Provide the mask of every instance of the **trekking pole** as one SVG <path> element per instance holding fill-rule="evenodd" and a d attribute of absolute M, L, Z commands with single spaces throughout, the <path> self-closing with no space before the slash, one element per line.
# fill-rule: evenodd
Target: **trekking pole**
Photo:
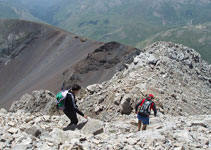
<path fill-rule="evenodd" d="M 59 109 L 57 109 L 59 113 L 60 117 L 61 115 Z"/>

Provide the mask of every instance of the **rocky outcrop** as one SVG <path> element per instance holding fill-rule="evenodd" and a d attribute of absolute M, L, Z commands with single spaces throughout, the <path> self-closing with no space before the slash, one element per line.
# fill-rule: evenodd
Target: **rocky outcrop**
<path fill-rule="evenodd" d="M 133 63 L 127 65 L 128 69 L 118 73 L 110 80 L 99 85 L 92 85 L 91 91 L 89 86 L 87 92 L 81 99 L 81 108 L 86 110 L 87 113 L 101 119 L 112 119 L 114 114 L 121 112 L 123 114 L 130 114 L 136 103 L 146 96 L 147 94 L 152 93 L 155 95 L 155 101 L 160 112 L 164 114 L 170 114 L 175 116 L 179 115 L 184 116 L 191 115 L 210 114 L 211 100 L 211 66 L 202 60 L 199 54 L 192 49 L 189 48 L 182 45 L 165 42 L 157 42 L 144 50 L 139 56 L 135 57 Z M 100 113 L 95 110 L 96 107 L 101 108 Z"/>
<path fill-rule="evenodd" d="M 96 81 L 96 73 L 100 75 L 98 80 L 97 83 L 101 83 L 102 81 L 109 80 L 115 73 L 124 69 L 128 66 L 124 65 L 132 62 L 135 56 L 136 57 L 139 53 L 140 55 L 140 50 L 135 48 L 124 45 L 117 42 L 108 42 L 103 45 L 95 50 L 91 53 L 89 53 L 87 57 L 76 64 L 73 68 L 74 68 L 74 72 L 68 79 L 64 81 L 65 87 L 67 88 L 71 87 L 74 83 L 81 83 L 85 86 L 96 83 L 97 82 L 92 82 L 92 81 L 87 84 L 88 83 L 87 78 L 93 78 L 93 81 Z"/>
<path fill-rule="evenodd" d="M 52 92 L 45 90 L 42 90 L 38 91 L 33 91 L 31 95 L 27 94 L 23 95 L 19 101 L 17 101 L 13 102 L 12 106 L 10 107 L 10 111 L 15 112 L 19 110 L 23 110 L 26 112 L 33 113 L 42 112 L 40 113 L 51 115 L 55 113 L 59 113 L 57 112 L 56 103 L 56 97 Z"/>

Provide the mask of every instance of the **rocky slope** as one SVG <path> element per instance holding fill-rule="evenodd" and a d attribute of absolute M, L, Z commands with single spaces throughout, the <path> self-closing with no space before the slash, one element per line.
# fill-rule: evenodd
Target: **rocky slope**
<path fill-rule="evenodd" d="M 116 112 L 120 112 L 123 114 L 131 114 L 136 102 L 149 93 L 153 93 L 156 97 L 155 101 L 159 107 L 160 112 L 165 114 L 189 116 L 190 115 L 211 114 L 211 65 L 209 65 L 201 59 L 200 55 L 193 50 L 185 46 L 166 42 L 158 42 L 143 50 L 146 50 L 135 58 L 133 63 L 129 65 L 125 71 L 117 73 L 111 80 L 102 84 L 91 85 L 87 87 L 88 91 L 84 96 L 81 103 L 83 105 L 93 107 L 85 107 L 86 111 L 91 115 L 106 119 L 104 116 L 113 116 Z"/>
<path fill-rule="evenodd" d="M 118 68 L 123 66 L 124 62 L 127 62 L 135 57 L 139 52 L 139 50 L 116 42 L 106 43 L 98 42 L 78 36 L 66 31 L 44 24 L 20 20 L 0 20 L 0 92 L 1 98 L 0 103 L 1 107 L 9 108 L 9 107 L 14 100 L 20 99 L 21 95 L 39 89 L 47 89 L 55 92 L 59 90 L 63 82 L 67 82 L 67 87 L 70 79 L 71 83 L 76 81 L 85 86 L 95 83 L 101 83 L 101 82 L 109 79 L 117 72 Z M 85 72 L 77 72 L 79 68 L 87 71 Z M 80 80 L 76 79 L 79 76 L 84 77 Z"/>
<path fill-rule="evenodd" d="M 55 104 L 55 95 L 49 91 L 34 91 L 31 95 L 27 94 L 22 97 L 20 101 L 14 102 L 10 110 L 11 112 L 1 109 L 0 114 L 1 123 L 0 130 L 0 144 L 5 149 L 110 149 L 108 150 L 119 149 L 129 150 L 134 149 L 170 149 L 175 150 L 194 149 L 203 149 L 207 150 L 211 148 L 210 139 L 211 119 L 211 79 L 211 66 L 207 64 L 201 59 L 200 55 L 193 50 L 185 46 L 166 42 L 158 42 L 144 49 L 144 52 L 137 56 L 132 63 L 127 65 L 127 69 L 118 72 L 112 79 L 101 84 L 96 84 L 88 86 L 85 90 L 80 93 L 78 102 L 80 109 L 91 117 L 87 121 L 80 117 L 80 123 L 74 131 L 70 130 L 64 131 L 61 129 L 69 123 L 67 116 L 61 115 L 56 115 Z M 151 117 L 150 123 L 148 130 L 137 132 L 137 120 L 133 109 L 136 103 L 148 93 L 153 93 L 156 97 L 155 101 L 158 109 L 158 117 Z"/>
<path fill-rule="evenodd" d="M 144 131 L 136 132 L 135 115 L 120 117 L 111 122 L 105 122 L 89 118 L 88 122 L 80 117 L 80 123 L 74 131 L 70 130 L 64 131 L 61 129 L 68 124 L 68 120 L 66 116 L 57 116 L 43 115 L 39 113 L 34 114 L 26 113 L 20 110 L 15 113 L 11 113 L 1 108 L 0 113 L 0 147 L 5 150 L 11 150 L 9 149 L 20 150 L 34 149 L 36 150 L 40 149 L 51 150 L 88 150 L 92 149 L 125 150 L 133 150 L 148 149 L 152 150 L 167 149 L 177 150 L 190 149 L 202 149 L 207 150 L 211 148 L 210 139 L 211 119 L 211 115 L 206 115 L 183 117 L 173 117 L 168 115 L 151 119 L 151 124 L 148 130 Z"/>

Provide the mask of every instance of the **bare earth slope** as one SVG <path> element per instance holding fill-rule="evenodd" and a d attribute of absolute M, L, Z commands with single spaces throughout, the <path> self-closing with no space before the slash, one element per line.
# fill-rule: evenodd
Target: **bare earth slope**
<path fill-rule="evenodd" d="M 38 89 L 48 89 L 54 92 L 58 90 L 62 82 L 66 79 L 72 74 L 74 70 L 72 67 L 75 64 L 79 63 L 79 61 L 87 57 L 87 54 L 93 51 L 103 45 L 103 43 L 97 42 L 80 37 L 73 34 L 57 28 L 48 25 L 31 22 L 27 21 L 13 20 L 0 20 L 0 93 L 1 97 L 0 106 L 8 108 L 14 100 L 18 100 L 20 96 L 28 92 Z M 102 76 L 95 71 L 95 80 L 91 79 L 93 83 L 98 82 L 98 78 L 102 81 L 109 78 L 107 77 L 103 78 L 99 77 Z M 89 82 L 89 78 L 86 79 L 86 84 L 90 83 Z"/>

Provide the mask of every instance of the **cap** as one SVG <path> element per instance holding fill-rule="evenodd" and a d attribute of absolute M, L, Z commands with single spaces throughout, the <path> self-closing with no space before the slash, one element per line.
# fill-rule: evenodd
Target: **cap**
<path fill-rule="evenodd" d="M 150 98 L 154 98 L 154 95 L 153 94 L 149 94 L 148 97 Z"/>

